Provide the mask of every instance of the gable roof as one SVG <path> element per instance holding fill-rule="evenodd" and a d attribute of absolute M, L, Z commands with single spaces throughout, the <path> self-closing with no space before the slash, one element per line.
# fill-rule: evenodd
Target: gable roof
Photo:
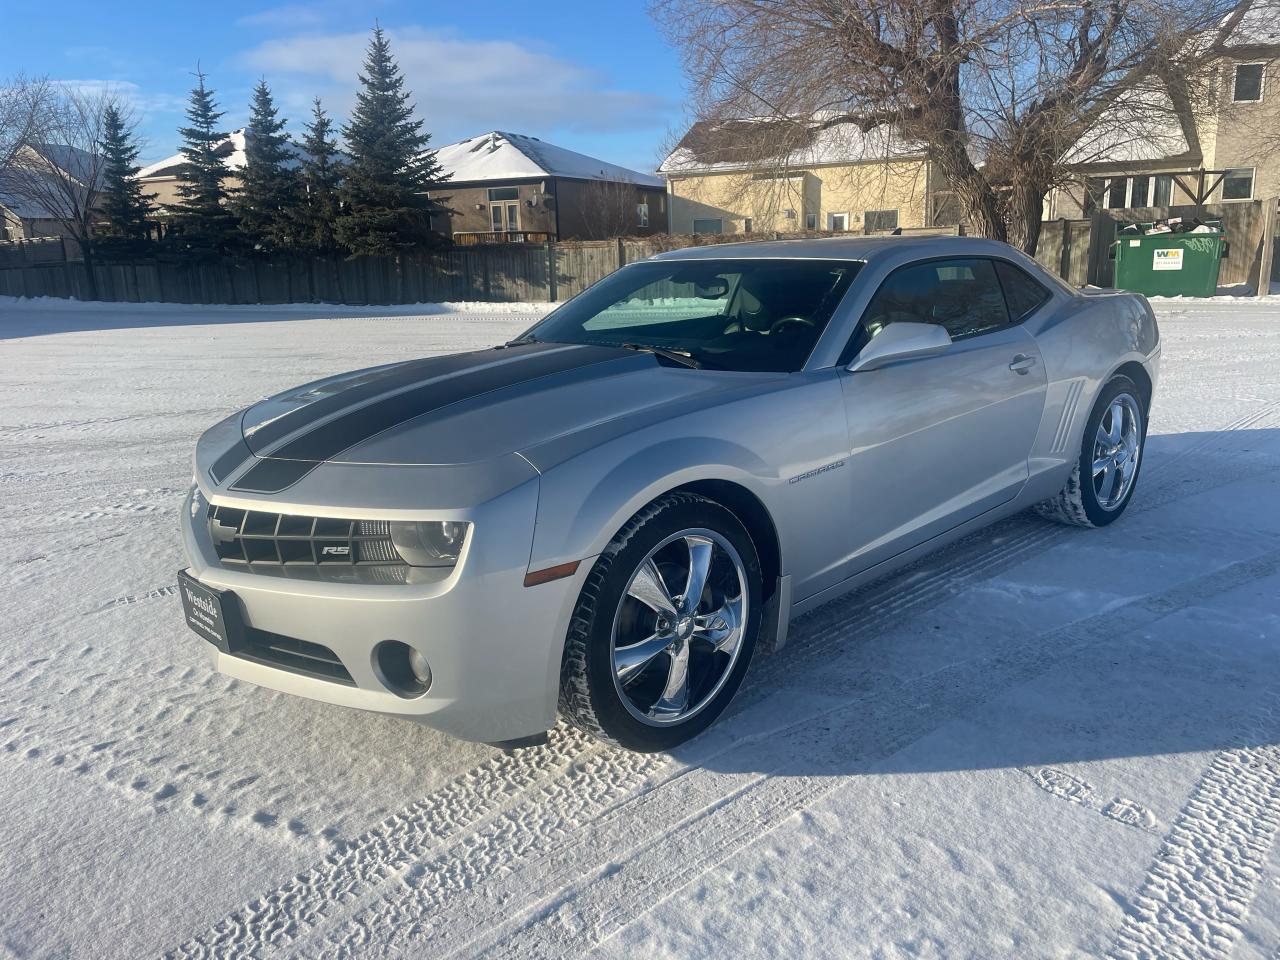
<path fill-rule="evenodd" d="M 883 125 L 867 130 L 852 122 L 838 122 L 827 125 L 821 116 L 805 120 L 763 117 L 699 121 L 693 124 L 659 167 L 661 174 L 746 170 L 757 168 L 802 169 L 809 166 L 910 158 L 922 155 L 922 147 L 901 137 L 893 126 Z"/>
<path fill-rule="evenodd" d="M 216 153 L 224 158 L 227 169 L 233 172 L 241 169 L 245 166 L 246 131 L 242 128 L 232 132 L 214 148 Z M 137 175 L 138 179 L 157 177 L 180 176 L 182 169 L 187 162 L 183 154 L 178 153 L 142 168 Z M 296 166 L 304 152 L 300 146 L 291 141 L 286 145 L 293 158 L 286 164 L 289 166 Z"/>
<path fill-rule="evenodd" d="M 450 180 L 458 183 L 495 181 L 547 177 L 634 183 L 638 185 L 660 187 L 664 184 L 660 178 L 642 173 L 555 145 L 531 136 L 500 131 L 490 132 L 435 149 L 435 157 Z"/>
<path fill-rule="evenodd" d="M 1244 15 L 1226 40 L 1224 46 L 1228 52 L 1237 47 L 1273 47 L 1280 46 L 1280 0 L 1256 0 Z"/>

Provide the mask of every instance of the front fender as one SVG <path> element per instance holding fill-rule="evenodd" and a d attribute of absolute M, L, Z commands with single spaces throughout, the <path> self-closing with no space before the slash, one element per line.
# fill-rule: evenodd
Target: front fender
<path fill-rule="evenodd" d="M 781 483 L 777 470 L 749 448 L 723 438 L 696 435 L 670 440 L 654 437 L 640 444 L 634 435 L 590 450 L 554 468 L 542 477 L 530 568 L 537 569 L 596 557 L 624 524 L 642 507 L 669 490 L 700 480 L 720 480 L 736 482 L 767 503 L 770 489 Z"/>

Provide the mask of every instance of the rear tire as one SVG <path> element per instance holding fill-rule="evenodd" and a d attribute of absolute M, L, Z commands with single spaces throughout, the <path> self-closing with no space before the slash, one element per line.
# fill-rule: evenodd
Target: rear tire
<path fill-rule="evenodd" d="M 716 502 L 692 493 L 676 492 L 662 496 L 633 517 L 602 552 L 584 584 L 569 629 L 561 670 L 560 711 L 571 723 L 597 739 L 638 752 L 666 751 L 698 735 L 719 717 L 743 683 L 761 626 L 762 578 L 759 560 L 749 533 L 734 514 Z"/>
<path fill-rule="evenodd" d="M 1065 524 L 1088 527 L 1101 527 L 1112 523 L 1124 513 L 1136 490 L 1145 445 L 1147 416 L 1145 396 L 1135 383 L 1126 376 L 1116 376 L 1103 388 L 1086 424 L 1079 457 L 1064 487 L 1056 496 L 1036 505 L 1035 509 L 1044 517 Z"/>

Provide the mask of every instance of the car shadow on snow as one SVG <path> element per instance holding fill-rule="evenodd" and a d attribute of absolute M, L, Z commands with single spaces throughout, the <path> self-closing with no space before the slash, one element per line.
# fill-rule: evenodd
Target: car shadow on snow
<path fill-rule="evenodd" d="M 1019 767 L 1280 744 L 1280 429 L 1151 435 L 1138 488 L 1128 514 L 1107 528 L 1092 530 L 1059 526 L 1030 513 L 1011 518 L 793 622 L 787 648 L 756 662 L 730 711 L 703 736 L 674 752 L 681 761 L 723 771 L 825 776 L 884 770 L 910 772 Z"/>

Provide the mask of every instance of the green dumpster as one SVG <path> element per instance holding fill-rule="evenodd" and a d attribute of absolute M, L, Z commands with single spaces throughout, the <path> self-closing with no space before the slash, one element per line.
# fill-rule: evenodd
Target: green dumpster
<path fill-rule="evenodd" d="M 1214 296 L 1217 290 L 1221 261 L 1227 254 L 1229 248 L 1219 222 L 1212 232 L 1186 233 L 1117 233 L 1114 249 L 1114 287 L 1151 296 Z M 1151 225 L 1139 224 L 1144 229 Z"/>

